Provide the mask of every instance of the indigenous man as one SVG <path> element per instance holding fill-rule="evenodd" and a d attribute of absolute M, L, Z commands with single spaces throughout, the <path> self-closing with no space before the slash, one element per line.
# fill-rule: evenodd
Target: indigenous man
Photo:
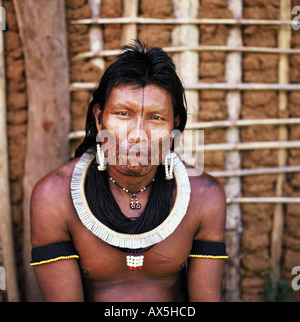
<path fill-rule="evenodd" d="M 165 301 L 220 301 L 222 277 L 226 255 L 224 239 L 226 204 L 223 189 L 213 177 L 201 172 L 188 176 L 190 166 L 183 163 L 173 151 L 177 133 L 184 130 L 187 117 L 183 87 L 171 58 L 160 48 L 148 48 L 139 41 L 132 45 L 125 46 L 117 59 L 105 72 L 89 106 L 86 124 L 86 137 L 76 152 L 75 159 L 41 179 L 36 185 L 32 194 L 31 213 L 32 263 L 45 301 L 146 301 L 150 302 Z"/>

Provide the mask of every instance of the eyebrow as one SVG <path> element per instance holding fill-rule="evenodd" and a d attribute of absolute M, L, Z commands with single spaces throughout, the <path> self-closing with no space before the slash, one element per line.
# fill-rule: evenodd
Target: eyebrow
<path fill-rule="evenodd" d="M 164 106 L 162 108 L 162 106 L 157 104 L 155 105 L 145 105 L 143 100 L 142 104 L 142 108 L 143 114 L 151 114 L 156 113 L 164 115 L 168 115 L 169 114 Z M 119 108 L 123 108 L 130 111 L 135 112 L 136 112 L 136 108 L 141 106 L 129 101 L 119 101 L 113 104 L 113 108 L 117 109 Z"/>
<path fill-rule="evenodd" d="M 113 103 L 113 108 L 118 109 L 118 108 L 122 109 L 126 109 L 131 111 L 135 111 L 135 107 L 134 109 L 133 105 L 136 105 L 129 102 L 118 102 L 114 104 Z"/>

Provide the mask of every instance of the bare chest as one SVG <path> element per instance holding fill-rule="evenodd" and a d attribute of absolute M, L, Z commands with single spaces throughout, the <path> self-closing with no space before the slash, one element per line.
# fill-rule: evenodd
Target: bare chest
<path fill-rule="evenodd" d="M 73 235 L 73 240 L 80 257 L 79 262 L 80 268 L 84 278 L 102 283 L 114 282 L 120 280 L 128 280 L 128 276 L 133 277 L 141 277 L 157 279 L 165 278 L 179 272 L 184 268 L 191 249 L 193 238 L 193 234 L 185 226 L 182 222 L 171 235 L 161 242 L 143 250 L 144 259 L 142 269 L 138 271 L 133 271 L 128 268 L 126 259 L 127 253 L 126 249 L 121 249 L 112 246 L 106 243 L 94 235 L 80 224 Z"/>

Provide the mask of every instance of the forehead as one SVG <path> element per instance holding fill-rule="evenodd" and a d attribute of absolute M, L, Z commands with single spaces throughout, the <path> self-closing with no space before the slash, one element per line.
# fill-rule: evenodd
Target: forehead
<path fill-rule="evenodd" d="M 172 108 L 172 101 L 171 96 L 168 91 L 163 88 L 156 85 L 149 85 L 145 87 L 138 87 L 135 85 L 121 85 L 123 86 L 114 87 L 112 90 L 107 102 L 108 105 L 112 104 L 115 105 L 133 104 L 137 106 L 154 107 Z"/>

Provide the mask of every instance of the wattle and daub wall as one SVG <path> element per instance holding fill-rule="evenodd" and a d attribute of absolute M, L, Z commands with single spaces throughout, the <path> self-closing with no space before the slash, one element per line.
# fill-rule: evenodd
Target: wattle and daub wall
<path fill-rule="evenodd" d="M 7 95 L 7 118 L 10 168 L 10 187 L 17 263 L 21 293 L 24 284 L 22 278 L 23 263 L 22 258 L 22 182 L 26 147 L 27 113 L 26 73 L 22 46 L 12 0 L 3 0 L 7 16 L 7 29 L 4 33 Z M 270 264 L 270 248 L 273 218 L 275 205 L 270 203 L 246 203 L 241 205 L 241 222 L 242 228 L 239 259 L 240 301 L 265 301 L 266 283 L 264 277 L 269 274 Z M 80 53 L 90 51 L 89 25 L 71 24 L 71 20 L 91 18 L 92 10 L 87 0 L 65 0 L 67 33 L 70 68 L 70 83 L 81 82 L 98 82 L 103 71 L 90 60 L 72 61 L 72 57 Z M 278 91 L 274 90 L 264 91 L 245 91 L 241 93 L 242 106 L 240 112 L 240 119 L 300 118 L 300 93 L 296 91 L 288 92 L 288 106 L 285 112 L 280 114 L 278 106 Z M 295 204 L 287 204 L 284 208 L 284 225 L 281 268 L 281 276 L 290 283 L 292 267 L 300 265 L 300 207 Z M 261 53 L 242 53 L 242 82 L 247 83 L 278 83 L 278 74 L 279 54 Z M 202 122 L 228 119 L 228 108 L 225 98 L 226 90 L 200 90 L 199 95 L 199 106 L 198 121 Z M 225 83 L 226 52 L 222 51 L 199 52 L 199 67 L 198 78 L 200 82 L 211 83 Z M 278 26 L 242 26 L 243 46 L 278 48 Z M 267 197 L 276 195 L 277 174 L 252 176 L 243 176 L 241 193 L 242 197 Z M 243 0 L 243 19 L 279 19 L 280 0 Z M 138 25 L 138 37 L 153 46 L 164 47 L 172 47 L 172 32 L 175 25 Z M 274 149 L 241 151 L 241 168 L 248 169 L 278 166 L 278 151 Z M 84 130 L 85 119 L 91 91 L 72 91 L 70 111 L 72 120 L 71 132 Z M 164 18 L 175 18 L 173 0 L 139 0 L 139 17 Z M 274 125 L 254 126 L 240 128 L 240 142 L 279 141 L 279 127 Z M 199 25 L 199 45 L 226 45 L 231 25 Z M 227 0 L 201 0 L 198 12 L 198 18 L 234 18 L 228 6 Z M 121 45 L 122 24 L 110 24 L 102 26 L 104 50 L 119 49 Z M 227 153 L 223 151 L 205 152 L 205 171 L 224 170 Z M 101 18 L 115 18 L 123 16 L 123 0 L 101 0 Z M 286 174 L 283 190 L 283 196 L 299 197 L 300 181 L 300 173 Z M 205 129 L 205 144 L 226 143 L 226 128 Z M 300 83 L 300 55 L 289 55 L 290 83 Z M 300 165 L 300 149 L 289 149 L 287 165 Z M 289 140 L 300 140 L 300 125 L 289 125 L 288 130 Z M 292 31 L 291 48 L 300 48 L 300 31 Z M 80 141 L 71 140 L 72 154 Z M 106 67 L 113 61 L 114 57 L 105 57 Z M 292 1 L 292 6 L 297 6 L 296 1 Z M 294 294 L 298 299 L 300 294 Z M 0 264 L 2 259 L 0 251 Z"/>

